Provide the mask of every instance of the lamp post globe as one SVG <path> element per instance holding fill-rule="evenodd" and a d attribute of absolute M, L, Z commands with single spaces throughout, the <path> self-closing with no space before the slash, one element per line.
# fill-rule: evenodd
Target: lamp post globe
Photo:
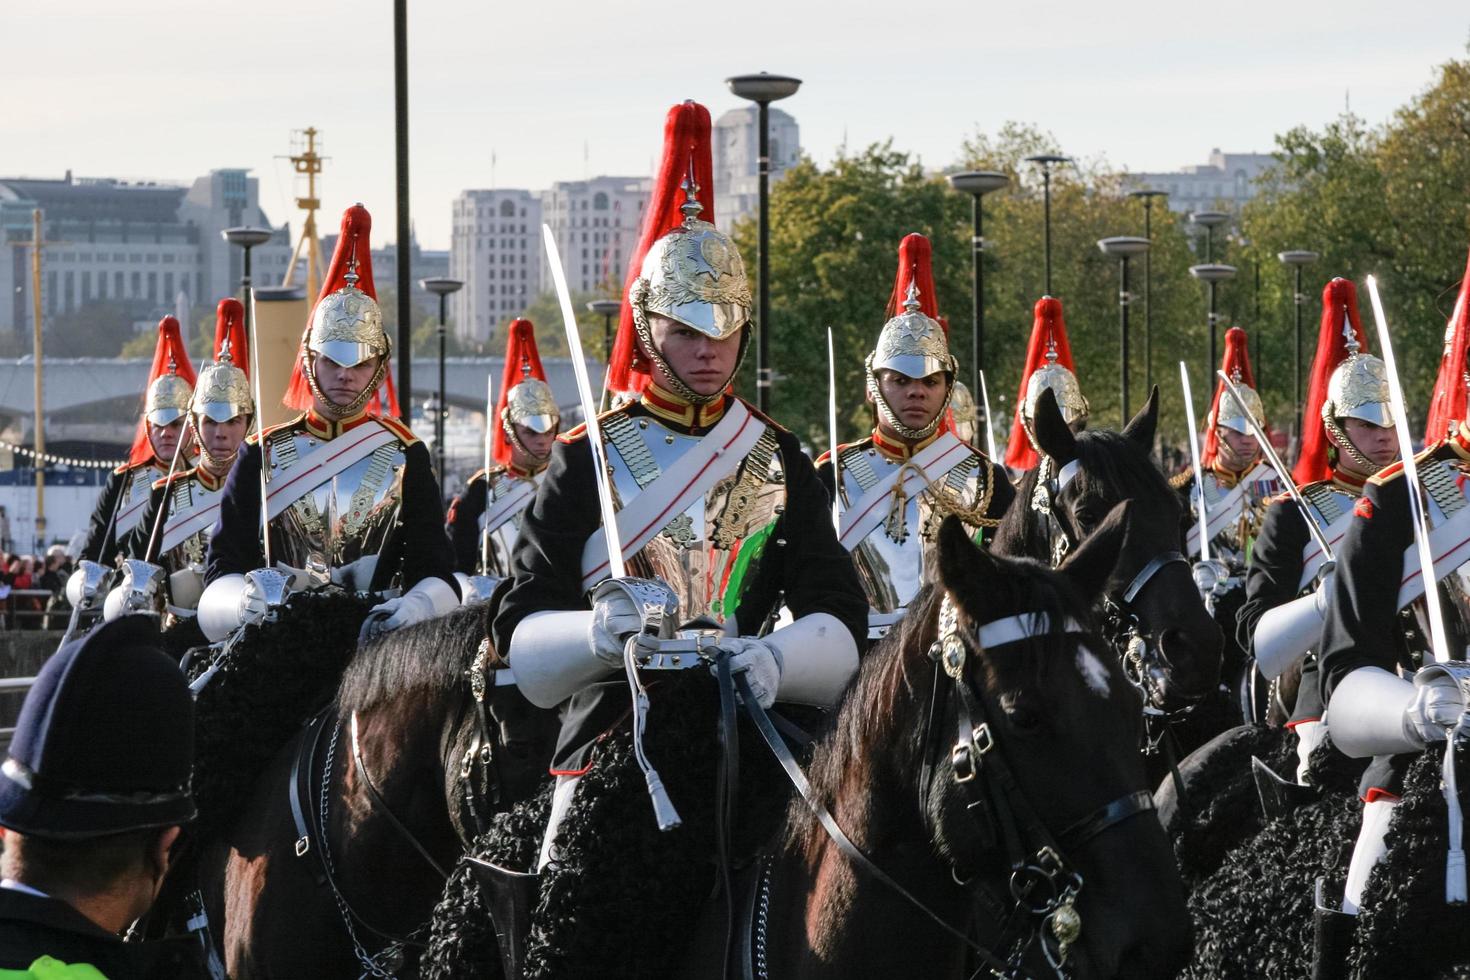
<path fill-rule="evenodd" d="M 1189 270 L 1191 275 L 1198 280 L 1206 283 L 1208 287 L 1208 314 L 1207 321 L 1209 337 L 1208 356 L 1205 373 L 1206 378 L 1213 377 L 1218 363 L 1217 356 L 1217 327 L 1218 323 L 1217 302 L 1217 287 L 1219 283 L 1232 279 L 1238 271 L 1234 266 L 1216 263 L 1204 263 L 1191 266 Z"/>

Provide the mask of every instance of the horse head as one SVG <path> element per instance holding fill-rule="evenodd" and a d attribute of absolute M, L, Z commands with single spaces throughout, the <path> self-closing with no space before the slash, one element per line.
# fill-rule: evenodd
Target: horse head
<path fill-rule="evenodd" d="M 1144 769 L 1137 748 L 1141 719 L 1139 697 L 1114 658 L 1103 655 L 1101 639 L 1088 628 L 1090 616 L 1082 590 L 1107 573 L 1090 549 L 1080 549 L 1067 573 L 1057 573 L 1032 560 L 999 558 L 976 547 L 952 518 L 940 531 L 938 577 L 945 592 L 936 651 L 954 686 L 952 723 L 938 728 L 943 736 L 962 731 L 952 751 L 937 753 L 926 811 L 939 847 L 952 863 L 957 878 L 969 877 L 975 887 L 1000 881 L 1002 901 L 1042 911 L 1030 916 L 1047 963 L 1054 963 L 1057 937 L 1065 930 L 1069 888 L 1072 911 L 1080 916 L 1080 931 L 1066 958 L 1074 977 L 1148 977 L 1172 975 L 1190 954 L 1190 927 L 1172 850 L 1152 811 Z M 1108 515 L 1109 527 L 1128 526 L 1129 506 Z"/>
<path fill-rule="evenodd" d="M 1044 455 L 1041 465 L 1024 476 L 1017 505 L 1010 508 L 998 534 L 996 547 L 1007 554 L 1048 557 L 1059 566 L 1085 548 L 1093 553 L 1083 562 L 1093 570 L 1083 587 L 1101 616 L 1100 627 L 1135 679 L 1148 689 L 1150 704 L 1164 709 L 1201 698 L 1217 685 L 1224 639 L 1201 599 L 1186 560 L 1179 553 L 1180 503 L 1149 456 L 1157 421 L 1158 387 L 1120 434 L 1099 429 L 1075 434 L 1068 428 L 1050 391 L 1040 397 L 1035 418 L 1036 440 Z M 1124 500 L 1135 504 L 1110 523 L 1104 520 Z M 1089 539 L 1104 534 L 1089 550 Z M 1098 576 L 1100 562 L 1108 574 Z"/>

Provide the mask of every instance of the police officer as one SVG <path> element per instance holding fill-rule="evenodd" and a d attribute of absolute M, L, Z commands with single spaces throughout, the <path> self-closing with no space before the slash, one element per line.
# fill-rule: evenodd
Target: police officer
<path fill-rule="evenodd" d="M 523 511 L 529 506 L 547 466 L 560 425 L 560 412 L 541 365 L 532 322 L 518 318 L 510 324 L 504 371 L 491 435 L 491 468 L 473 473 L 464 490 L 450 506 L 446 524 L 454 547 L 457 573 L 502 578 L 509 576 L 510 553 L 518 536 Z"/>
<path fill-rule="evenodd" d="M 144 943 L 124 942 L 120 935 L 152 906 L 169 868 L 171 847 L 196 811 L 189 791 L 193 752 L 193 702 L 181 672 L 159 647 L 156 622 L 145 616 L 130 616 L 100 626 L 83 638 L 66 644 L 44 665 L 26 698 L 6 760 L 0 767 L 0 827 L 4 827 L 4 852 L 0 870 L 0 974 L 64 980 L 204 977 L 201 947 L 193 938 Z"/>
<path fill-rule="evenodd" d="M 241 365 L 247 360 L 241 301 L 227 297 L 218 303 L 214 360 L 198 375 L 187 419 L 188 434 L 199 450 L 198 463 L 154 482 L 149 505 L 134 531 L 124 540 L 124 552 L 150 562 L 158 562 L 166 574 L 169 617 L 193 618 L 203 586 L 204 560 L 226 480 L 255 414 L 249 379 Z"/>
<path fill-rule="evenodd" d="M 397 410 L 387 372 L 391 347 L 374 294 L 369 250 L 370 216 L 360 204 L 345 212 L 337 248 L 301 347 L 286 401 L 304 412 L 290 421 L 249 438 L 228 476 L 208 551 L 204 593 L 200 600 L 199 625 L 207 638 L 219 640 L 241 625 L 251 592 L 245 576 L 265 564 L 261 524 L 261 466 L 265 457 L 271 557 L 288 572 L 296 589 L 338 584 L 355 591 L 401 590 L 375 607 L 365 625 L 365 634 L 394 629 L 451 611 L 459 602 L 451 549 L 445 535 L 442 499 L 426 447 L 397 419 L 377 412 L 380 386 L 386 386 L 390 413 Z"/>
<path fill-rule="evenodd" d="M 818 459 L 817 472 L 829 494 L 836 492 L 841 516 L 840 543 L 851 552 L 870 604 L 869 637 L 880 637 L 896 622 L 927 579 L 927 563 L 943 517 L 958 515 L 975 537 L 996 526 L 1015 495 L 1003 469 L 955 434 L 946 421 L 955 386 L 956 360 L 949 350 L 945 325 L 936 316 L 930 243 L 923 235 L 909 234 L 900 244 L 898 273 L 890 306 L 890 315 L 865 363 L 868 402 L 874 407 L 874 428 L 864 440 L 838 448 L 839 486 L 835 486 L 830 452 Z"/>

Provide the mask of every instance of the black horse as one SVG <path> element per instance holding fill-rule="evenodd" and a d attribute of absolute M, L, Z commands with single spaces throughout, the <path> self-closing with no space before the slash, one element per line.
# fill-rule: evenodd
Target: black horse
<path fill-rule="evenodd" d="M 414 960 L 423 942 L 423 927 L 459 855 L 497 812 L 530 795 L 544 780 L 556 729 L 554 716 L 533 708 L 513 686 L 495 685 L 497 660 L 485 643 L 485 607 L 472 606 L 380 637 L 359 648 L 345 669 L 330 705 L 274 755 L 228 819 L 216 819 L 201 845 L 199 879 L 225 966 L 231 977 L 355 977 L 367 971 L 369 961 L 391 973 Z M 295 655 L 310 659 L 315 650 L 298 647 Z M 249 739 L 246 727 L 233 737 Z"/>
<path fill-rule="evenodd" d="M 637 897 L 616 899 L 608 881 L 592 903 L 562 909 L 554 886 L 543 885 L 532 936 L 569 946 L 534 959 L 528 976 L 711 977 L 730 975 L 812 978 L 868 976 L 969 977 L 981 963 L 1014 964 L 1020 976 L 1052 976 L 1059 960 L 1074 978 L 1170 976 L 1184 964 L 1189 943 L 1182 891 L 1168 844 L 1152 812 L 1137 746 L 1141 704 L 1137 693 L 1091 628 L 1088 595 L 1104 585 L 1129 523 L 1121 506 L 1057 573 L 1034 561 L 999 558 L 975 547 L 954 518 L 939 531 L 939 586 L 926 586 L 902 623 L 870 651 L 808 766 L 813 797 L 830 812 L 853 844 L 925 909 L 853 862 L 799 799 L 792 803 L 784 829 L 734 894 L 734 908 L 724 904 L 709 860 L 693 861 L 675 836 L 646 833 L 631 839 L 617 826 L 604 826 L 603 848 L 617 848 L 616 863 Z M 428 977 L 499 974 L 483 899 L 474 889 L 472 860 L 455 874 L 436 916 Z M 655 918 L 647 905 L 625 908 L 647 891 L 674 887 L 699 901 L 715 895 L 691 940 L 688 921 L 696 902 Z M 478 854 L 534 861 L 534 844 L 508 825 L 477 844 Z M 626 784 L 642 824 L 650 823 L 636 770 Z M 1069 949 L 1059 941 L 1073 912 L 1082 925 Z M 655 718 L 649 728 L 649 754 L 660 749 Z"/>
<path fill-rule="evenodd" d="M 1124 500 L 1133 500 L 1137 519 L 1130 522 L 1111 575 L 1092 597 L 1105 635 L 1132 677 L 1146 688 L 1152 708 L 1165 711 L 1194 703 L 1217 689 L 1223 636 L 1202 602 L 1187 561 L 1178 552 L 1179 501 L 1149 455 L 1157 422 L 1158 388 L 1121 433 L 1097 430 L 1074 434 L 1065 422 L 1050 391 L 1042 393 L 1034 419 L 1036 440 L 1043 454 L 1042 463 L 1022 476 L 1016 500 L 1000 523 L 994 546 L 999 553 L 1055 562 L 1086 540 L 1112 508 Z"/>

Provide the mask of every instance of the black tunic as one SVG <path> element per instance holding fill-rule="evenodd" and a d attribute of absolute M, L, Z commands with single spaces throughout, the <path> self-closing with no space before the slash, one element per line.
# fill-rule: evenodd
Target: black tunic
<path fill-rule="evenodd" d="M 760 560 L 747 576 L 734 614 L 740 635 L 754 635 L 782 601 L 796 618 L 819 612 L 832 614 L 847 627 L 860 650 L 865 647 L 868 605 L 849 555 L 839 544 L 831 524 L 829 499 L 795 436 L 772 423 L 786 480 L 786 507 Z M 559 439 L 533 504 L 524 512 L 520 536 L 512 556 L 514 579 L 493 623 L 497 649 L 515 657 L 510 641 L 521 620 L 534 613 L 553 610 L 586 610 L 589 606 L 582 588 L 582 553 L 587 540 L 601 524 L 591 449 L 581 428 Z M 586 769 L 591 742 L 625 713 L 630 703 L 625 680 L 596 683 L 571 697 L 561 708 L 563 724 L 552 770 L 568 772 Z M 652 415 L 640 402 L 621 409 L 635 418 Z M 682 427 L 661 419 L 671 429 L 701 436 L 710 429 Z"/>
<path fill-rule="evenodd" d="M 485 476 L 485 471 L 481 470 L 470 478 L 464 490 L 452 501 L 448 511 L 446 529 L 453 548 L 455 570 L 467 575 L 477 574 L 480 555 L 480 517 L 485 512 L 488 482 Z"/>
<path fill-rule="evenodd" d="M 96 925 L 67 903 L 51 898 L 43 898 L 9 888 L 0 890 L 0 969 L 25 970 L 41 956 L 49 956 L 70 965 L 90 964 L 110 980 L 186 980 L 207 977 L 198 942 L 192 937 L 144 943 L 126 943 Z"/>
<path fill-rule="evenodd" d="M 1289 495 L 1283 495 L 1271 501 L 1254 542 L 1245 584 L 1245 600 L 1236 616 L 1236 640 L 1241 649 L 1249 651 L 1254 659 L 1254 634 L 1260 619 L 1270 610 L 1293 600 L 1300 594 L 1299 585 L 1303 568 L 1303 552 L 1310 540 L 1310 531 L 1299 508 Z M 1315 654 L 1308 655 L 1291 720 L 1295 722 L 1320 719 L 1322 710 L 1316 679 L 1317 667 Z"/>
<path fill-rule="evenodd" d="M 415 441 L 405 448 L 400 500 L 394 527 L 380 555 L 371 586 L 373 591 L 385 589 L 401 569 L 404 591 L 430 576 L 441 578 L 459 593 L 453 574 L 453 556 L 444 531 L 444 515 L 438 483 L 434 476 L 428 451 L 423 442 Z M 212 530 L 205 571 L 206 585 L 223 575 L 248 573 L 265 565 L 260 533 L 260 478 L 261 454 L 258 439 L 252 438 L 241 450 L 227 478 L 220 507 L 220 516 Z M 279 534 L 273 522 L 272 535 Z"/>
<path fill-rule="evenodd" d="M 115 469 L 110 475 L 100 495 L 89 522 L 88 534 L 80 554 L 81 558 L 109 566 L 113 564 L 120 552 L 114 525 L 114 518 L 122 496 L 133 477 L 134 472 L 140 468 L 150 468 L 154 465 L 151 461 Z M 122 552 L 126 558 L 131 556 Z"/>

